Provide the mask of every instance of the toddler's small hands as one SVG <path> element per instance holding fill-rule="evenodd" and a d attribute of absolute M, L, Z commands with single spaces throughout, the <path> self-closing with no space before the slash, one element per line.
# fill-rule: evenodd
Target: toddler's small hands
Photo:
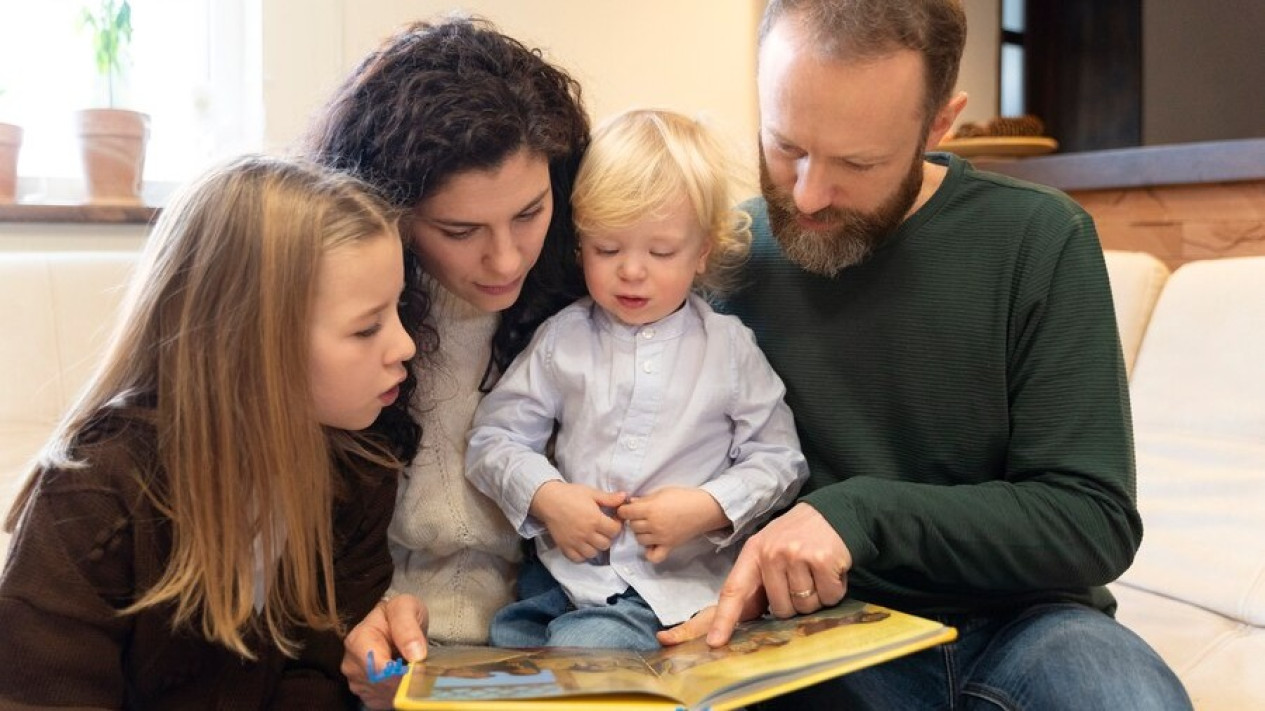
<path fill-rule="evenodd" d="M 638 542 L 645 548 L 646 559 L 652 563 L 659 563 L 666 559 L 672 549 L 702 534 L 729 526 L 730 522 L 719 504 L 711 494 L 702 488 L 665 487 L 642 497 L 636 497 L 618 508 L 617 514 L 626 523 Z"/>
<path fill-rule="evenodd" d="M 556 480 L 541 485 L 530 503 L 530 513 L 545 524 L 554 542 L 570 561 L 579 562 L 590 559 L 610 548 L 613 540 L 622 528 L 622 524 L 607 511 L 615 509 L 627 500 L 625 492 L 605 492 L 587 486 Z"/>

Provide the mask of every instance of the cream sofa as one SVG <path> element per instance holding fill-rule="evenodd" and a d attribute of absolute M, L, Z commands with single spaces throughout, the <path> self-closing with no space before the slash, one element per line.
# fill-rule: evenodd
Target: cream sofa
<path fill-rule="evenodd" d="M 1134 255 L 1130 265 L 1116 264 L 1111 278 L 1120 317 L 1141 319 L 1144 329 L 1130 378 L 1138 469 L 1138 501 L 1145 527 L 1143 543 L 1132 567 L 1111 587 L 1119 601 L 1118 619 L 1144 637 L 1180 675 L 1198 709 L 1265 709 L 1265 587 L 1265 256 L 1190 262 L 1171 273 L 1150 312 L 1156 264 Z M 1138 324 L 1121 323 L 1122 335 Z"/>
<path fill-rule="evenodd" d="M 1146 527 L 1143 545 L 1133 567 L 1112 587 L 1120 602 L 1119 618 L 1151 643 L 1185 681 L 1198 709 L 1265 709 L 1265 675 L 1259 674 L 1265 650 L 1265 256 L 1188 263 L 1172 274 L 1155 258 L 1139 253 L 1108 252 L 1107 258 L 1126 361 L 1130 369 L 1138 463 L 1138 496 Z M 26 466 L 89 374 L 102 348 L 135 256 L 127 253 L 0 254 L 0 297 L 6 305 L 0 315 L 0 499 L 4 510 Z"/>
<path fill-rule="evenodd" d="M 7 513 L 13 495 L 24 478 L 27 466 L 89 376 L 106 344 L 129 274 L 138 256 L 131 252 L 74 252 L 56 253 L 12 252 L 0 254 L 0 325 L 0 445 L 0 519 Z M 0 532 L 0 563 L 7 555 L 8 535 Z"/>

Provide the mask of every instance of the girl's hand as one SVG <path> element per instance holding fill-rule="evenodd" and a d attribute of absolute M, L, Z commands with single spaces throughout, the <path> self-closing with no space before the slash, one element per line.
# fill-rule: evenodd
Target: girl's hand
<path fill-rule="evenodd" d="M 603 509 L 613 509 L 624 503 L 627 497 L 624 492 L 605 492 L 586 486 L 558 480 L 547 482 L 538 488 L 528 511 L 546 525 L 554 542 L 569 560 L 579 563 L 595 557 L 599 552 L 609 550 L 613 539 L 622 529 L 622 523 Z"/>
<path fill-rule="evenodd" d="M 707 491 L 698 488 L 664 487 L 646 496 L 633 499 L 618 509 L 618 516 L 626 522 L 638 541 L 646 550 L 646 559 L 653 563 L 661 563 L 675 547 L 707 532 L 727 527 L 731 524 L 720 505 Z"/>
<path fill-rule="evenodd" d="M 402 594 L 381 602 L 359 623 L 350 631 L 344 641 L 344 656 L 340 668 L 348 680 L 351 691 L 359 696 L 368 709 L 393 709 L 393 700 L 400 676 L 374 683 L 369 681 L 366 667 L 368 652 L 372 650 L 377 664 L 381 666 L 394 658 L 397 649 L 408 662 L 425 660 L 427 652 L 425 633 L 428 626 L 428 614 L 425 604 L 414 595 Z"/>

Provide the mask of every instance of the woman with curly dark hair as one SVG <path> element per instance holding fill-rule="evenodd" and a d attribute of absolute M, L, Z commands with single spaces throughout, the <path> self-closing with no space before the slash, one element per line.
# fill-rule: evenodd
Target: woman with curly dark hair
<path fill-rule="evenodd" d="M 303 145 L 308 158 L 361 177 L 409 212 L 401 227 L 412 248 L 406 258 L 412 292 L 432 298 L 430 323 L 438 334 L 438 350 L 430 354 L 414 406 L 424 423 L 422 451 L 407 469 L 390 532 L 396 568 L 391 597 L 348 635 L 344 668 L 355 690 L 370 706 L 390 702 L 365 681 L 365 653 L 373 649 L 380 660 L 397 650 L 410 660 L 423 657 L 426 639 L 443 643 L 485 643 L 490 617 L 512 598 L 521 542 L 495 505 L 474 489 L 463 476 L 466 435 L 479 400 L 532 335 L 538 323 L 583 294 L 569 204 L 572 181 L 590 134 L 577 83 L 565 72 L 483 20 L 453 16 L 440 22 L 411 24 L 364 58 L 319 114 Z"/>

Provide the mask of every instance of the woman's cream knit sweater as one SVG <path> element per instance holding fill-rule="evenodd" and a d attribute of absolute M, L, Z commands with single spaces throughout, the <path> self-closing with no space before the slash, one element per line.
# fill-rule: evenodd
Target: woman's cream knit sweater
<path fill-rule="evenodd" d="M 429 610 L 429 640 L 440 643 L 485 644 L 492 615 L 512 599 L 512 589 L 520 556 L 520 540 L 496 505 L 470 485 L 463 474 L 467 435 L 481 394 L 477 389 L 489 358 L 491 340 L 499 314 L 481 312 L 430 279 L 427 284 L 433 299 L 432 322 L 439 332 L 439 350 L 423 366 L 414 403 L 424 427 L 421 450 L 401 482 L 390 537 L 395 569 L 392 591 L 420 596 Z"/>

